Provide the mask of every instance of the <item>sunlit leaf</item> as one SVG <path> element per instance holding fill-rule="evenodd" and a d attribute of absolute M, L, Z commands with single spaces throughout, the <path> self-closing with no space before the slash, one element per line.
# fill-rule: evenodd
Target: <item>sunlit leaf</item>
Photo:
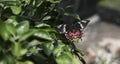
<path fill-rule="evenodd" d="M 18 34 L 22 34 L 28 31 L 29 29 L 29 22 L 27 21 L 23 21 L 17 25 L 17 32 Z"/>
<path fill-rule="evenodd" d="M 20 3 L 19 4 L 18 0 L 0 0 L 0 4 L 1 3 L 4 5 L 11 6 L 15 5 L 19 5 Z"/>
<path fill-rule="evenodd" d="M 16 64 L 35 64 L 31 61 L 27 61 L 29 60 L 25 61 L 21 62 L 23 61 L 19 62 L 21 61 L 16 61 Z"/>
<path fill-rule="evenodd" d="M 38 31 L 38 32 L 34 34 L 34 36 L 47 40 L 53 40 L 50 36 L 48 32 L 41 30 Z"/>
<path fill-rule="evenodd" d="M 6 26 L 5 23 L 1 23 L 3 24 L 0 24 L 0 33 L 1 37 L 5 40 L 8 40 L 9 36 L 9 33 L 7 29 L 6 30 Z"/>
<path fill-rule="evenodd" d="M 28 38 L 37 32 L 37 30 L 32 29 L 30 30 L 27 32 L 26 32 L 19 36 L 19 42 L 20 42 L 27 39 Z"/>
<path fill-rule="evenodd" d="M 29 49 L 29 53 L 34 55 L 38 54 L 38 50 L 34 47 L 33 47 Z"/>
<path fill-rule="evenodd" d="M 8 32 L 14 36 L 15 36 L 16 31 L 15 27 L 11 24 L 6 24 L 6 28 Z"/>
<path fill-rule="evenodd" d="M 41 42 L 37 40 L 32 40 L 32 41 L 28 43 L 27 48 L 38 45 L 40 45 L 45 42 Z"/>
<path fill-rule="evenodd" d="M 65 43 L 64 45 L 61 41 L 56 42 L 59 44 L 57 45 L 59 46 L 55 47 L 53 52 L 57 57 L 61 55 L 62 52 L 64 52 L 64 49 L 63 48 L 65 47 Z"/>
<path fill-rule="evenodd" d="M 43 30 L 50 33 L 50 32 L 53 33 L 57 33 L 57 31 L 55 29 L 51 28 L 44 28 Z"/>
<path fill-rule="evenodd" d="M 80 64 L 79 58 L 78 57 L 74 55 L 69 52 L 64 52 L 63 54 L 56 58 L 57 64 Z"/>
<path fill-rule="evenodd" d="M 53 51 L 54 47 L 52 43 L 45 43 L 44 42 L 43 47 L 45 54 L 47 54 L 49 56 Z"/>
<path fill-rule="evenodd" d="M 20 56 L 26 55 L 25 54 L 29 51 L 27 49 L 21 49 L 20 52 Z"/>
<path fill-rule="evenodd" d="M 46 0 L 52 3 L 60 3 L 62 1 L 60 0 Z"/>
<path fill-rule="evenodd" d="M 73 64 L 73 62 L 72 58 L 73 58 L 71 54 L 67 52 L 65 52 L 65 53 L 56 58 L 57 64 Z"/>
<path fill-rule="evenodd" d="M 81 20 L 78 14 L 74 14 L 68 13 L 64 13 L 64 15 L 74 18 L 78 20 Z"/>
<path fill-rule="evenodd" d="M 21 6 L 11 6 L 11 9 L 14 14 L 18 15 L 21 11 L 22 10 Z"/>
<path fill-rule="evenodd" d="M 16 16 L 11 16 L 4 22 L 6 23 L 13 24 L 15 27 L 18 23 L 16 20 Z"/>
<path fill-rule="evenodd" d="M 50 25 L 43 23 L 41 23 L 35 26 L 35 27 L 39 28 L 43 28 L 50 27 Z"/>
<path fill-rule="evenodd" d="M 19 43 L 14 43 L 12 46 L 11 50 L 13 55 L 17 57 L 21 56 L 20 53 L 20 52 L 22 48 L 21 49 L 21 44 Z"/>
<path fill-rule="evenodd" d="M 47 20 L 51 19 L 51 16 L 47 16 L 43 18 L 43 20 Z"/>

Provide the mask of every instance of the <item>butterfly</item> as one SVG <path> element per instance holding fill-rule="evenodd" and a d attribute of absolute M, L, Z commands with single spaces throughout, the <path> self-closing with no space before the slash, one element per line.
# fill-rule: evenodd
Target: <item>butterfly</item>
<path fill-rule="evenodd" d="M 57 28 L 60 33 L 65 35 L 67 39 L 68 39 L 72 42 L 78 42 L 81 38 L 82 37 L 84 28 L 86 27 L 89 22 L 89 20 L 80 20 L 82 21 L 71 23 L 73 24 L 61 24 L 57 26 Z"/>

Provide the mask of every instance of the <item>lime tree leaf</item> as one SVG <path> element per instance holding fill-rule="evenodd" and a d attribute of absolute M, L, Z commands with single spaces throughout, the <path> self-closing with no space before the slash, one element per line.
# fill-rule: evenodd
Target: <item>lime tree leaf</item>
<path fill-rule="evenodd" d="M 39 30 L 38 32 L 33 35 L 36 37 L 41 38 L 47 40 L 54 40 L 49 36 L 51 35 L 47 32 L 42 30 Z"/>
<path fill-rule="evenodd" d="M 5 40 L 9 40 L 8 39 L 12 33 L 12 36 L 15 36 L 16 30 L 14 26 L 12 25 L 14 24 L 4 23 L 0 23 L 0 33 L 1 37 Z"/>
<path fill-rule="evenodd" d="M 65 16 L 68 16 L 74 18 L 78 20 L 81 20 L 78 14 L 74 14 L 68 13 L 64 13 Z"/>
<path fill-rule="evenodd" d="M 22 10 L 21 6 L 10 6 L 11 9 L 13 13 L 14 14 L 18 15 L 21 11 Z"/>
<path fill-rule="evenodd" d="M 0 33 L 1 37 L 5 40 L 8 40 L 9 36 L 9 34 L 6 28 L 6 27 L 5 23 L 1 23 L 0 26 Z"/>
<path fill-rule="evenodd" d="M 6 23 L 13 24 L 15 27 L 18 23 L 16 20 L 16 16 L 11 16 L 4 22 Z"/>
<path fill-rule="evenodd" d="M 51 28 L 44 28 L 43 30 L 50 33 L 57 33 L 57 31 L 55 29 Z"/>
<path fill-rule="evenodd" d="M 4 5 L 10 6 L 15 5 L 19 5 L 20 3 L 16 0 L 0 0 L 0 3 Z"/>
<path fill-rule="evenodd" d="M 40 44 L 44 43 L 46 42 L 41 42 L 37 40 L 33 40 L 27 44 L 27 48 L 38 45 L 42 45 Z"/>
<path fill-rule="evenodd" d="M 20 52 L 22 48 L 21 49 L 21 44 L 19 43 L 14 43 L 11 48 L 11 51 L 13 55 L 17 57 L 21 56 L 20 53 Z"/>
<path fill-rule="evenodd" d="M 31 0 L 24 0 L 26 4 L 30 4 Z"/>
<path fill-rule="evenodd" d="M 24 64 L 35 64 L 31 61 L 25 61 Z"/>
<path fill-rule="evenodd" d="M 65 47 L 65 43 L 64 45 L 61 41 L 59 41 L 55 43 L 58 43 L 58 46 L 55 47 L 53 52 L 56 56 L 56 57 L 60 56 L 63 51 L 64 53 L 64 49 L 63 48 Z"/>
<path fill-rule="evenodd" d="M 35 64 L 31 61 L 27 61 L 29 60 L 23 62 L 17 61 L 16 60 L 16 64 Z"/>
<path fill-rule="evenodd" d="M 17 32 L 18 34 L 22 34 L 28 31 L 29 29 L 29 22 L 27 21 L 23 21 L 17 25 Z"/>
<path fill-rule="evenodd" d="M 57 64 L 73 64 L 73 60 L 71 59 L 73 59 L 72 55 L 68 52 L 66 52 L 64 53 L 58 57 L 56 58 Z"/>
<path fill-rule="evenodd" d="M 14 36 L 15 36 L 16 30 L 16 28 L 11 24 L 6 24 L 6 28 L 8 32 Z"/>
<path fill-rule="evenodd" d="M 50 26 L 50 25 L 43 23 L 41 23 L 37 25 L 34 27 L 41 28 L 47 28 L 45 27 L 49 28 Z"/>
<path fill-rule="evenodd" d="M 47 20 L 51 19 L 51 16 L 47 16 L 42 19 L 44 20 L 42 21 Z"/>
<path fill-rule="evenodd" d="M 29 57 L 32 53 L 34 55 L 38 54 L 39 51 L 35 48 L 34 47 L 29 49 L 29 55 L 28 53 Z"/>
<path fill-rule="evenodd" d="M 32 29 L 30 30 L 27 32 L 26 32 L 19 36 L 19 42 L 20 42 L 27 39 L 28 38 L 37 32 L 39 30 Z"/>
<path fill-rule="evenodd" d="M 48 56 L 53 52 L 54 46 L 52 43 L 44 43 L 43 45 L 43 49 L 46 55 L 47 54 Z"/>
<path fill-rule="evenodd" d="M 60 56 L 56 58 L 57 64 L 80 64 L 80 61 L 78 57 L 74 55 L 69 52 L 64 52 L 64 53 L 60 55 Z"/>
<path fill-rule="evenodd" d="M 20 43 L 15 43 L 17 42 L 13 43 L 12 47 L 11 48 L 12 54 L 18 58 L 21 56 L 22 56 L 27 53 L 27 51 L 29 50 L 25 49 L 22 48 Z"/>
<path fill-rule="evenodd" d="M 29 51 L 27 49 L 21 49 L 20 52 L 20 56 L 26 55 L 25 54 Z"/>
<path fill-rule="evenodd" d="M 46 0 L 52 3 L 60 3 L 62 1 L 60 0 Z"/>

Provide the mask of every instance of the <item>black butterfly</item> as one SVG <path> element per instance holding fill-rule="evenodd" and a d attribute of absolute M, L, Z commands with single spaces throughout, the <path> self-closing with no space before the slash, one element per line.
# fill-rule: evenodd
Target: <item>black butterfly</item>
<path fill-rule="evenodd" d="M 83 33 L 82 32 L 89 22 L 89 20 L 82 20 L 79 22 L 75 22 L 71 24 L 62 24 L 57 26 L 58 31 L 62 34 L 65 34 L 66 38 L 73 42 L 78 42 L 78 40 L 80 40 L 82 36 Z"/>

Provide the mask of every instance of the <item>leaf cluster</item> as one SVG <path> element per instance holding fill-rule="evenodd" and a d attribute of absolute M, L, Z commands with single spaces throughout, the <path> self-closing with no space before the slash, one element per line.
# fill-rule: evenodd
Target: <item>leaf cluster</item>
<path fill-rule="evenodd" d="M 61 9 L 58 7 L 56 6 L 62 1 L 60 0 L 0 0 L 0 64 L 80 64 L 81 60 L 83 60 L 81 56 L 80 55 L 79 50 L 75 47 L 73 43 L 69 42 L 68 44 L 65 43 L 60 39 L 58 35 L 60 35 L 53 27 L 61 22 L 61 18 L 63 15 L 76 16 L 75 18 L 79 19 L 80 18 L 76 15 L 71 15 L 67 13 L 65 14 L 61 14 L 60 11 Z"/>

